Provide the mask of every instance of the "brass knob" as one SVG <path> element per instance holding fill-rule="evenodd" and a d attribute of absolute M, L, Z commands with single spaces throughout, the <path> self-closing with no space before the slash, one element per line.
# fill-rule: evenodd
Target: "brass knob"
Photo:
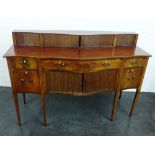
<path fill-rule="evenodd" d="M 20 62 L 20 63 L 23 67 L 24 68 L 28 68 L 30 64 L 29 64 L 28 60 L 24 59 L 23 58 Z"/>
<path fill-rule="evenodd" d="M 130 78 L 133 80 L 135 80 L 135 76 L 134 75 Z"/>
<path fill-rule="evenodd" d="M 20 81 L 24 83 L 32 83 L 34 81 L 32 79 L 28 80 L 26 80 L 23 78 L 21 78 Z"/>
<path fill-rule="evenodd" d="M 125 78 L 129 81 L 134 81 L 136 77 L 134 76 L 136 75 L 133 75 L 129 77 L 127 77 Z"/>
<path fill-rule="evenodd" d="M 58 67 L 64 67 L 66 65 L 60 61 L 57 63 L 53 63 Z"/>
<path fill-rule="evenodd" d="M 110 66 L 111 62 L 112 61 L 108 61 L 106 60 L 103 64 L 104 67 L 106 67 Z"/>
<path fill-rule="evenodd" d="M 139 66 L 138 65 L 138 61 L 134 59 L 135 60 L 131 60 L 130 63 L 133 67 Z"/>
<path fill-rule="evenodd" d="M 28 61 L 25 59 L 23 59 L 19 62 L 22 64 L 26 64 Z"/>
<path fill-rule="evenodd" d="M 28 62 L 26 59 L 23 59 L 23 62 L 24 64 Z"/>
<path fill-rule="evenodd" d="M 23 82 L 25 81 L 24 78 L 21 78 L 20 81 Z"/>

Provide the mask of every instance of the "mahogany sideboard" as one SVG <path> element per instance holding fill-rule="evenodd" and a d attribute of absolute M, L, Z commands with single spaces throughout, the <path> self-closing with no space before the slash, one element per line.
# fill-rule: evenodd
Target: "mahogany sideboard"
<path fill-rule="evenodd" d="M 89 31 L 12 31 L 13 40 L 13 44 L 4 56 L 7 60 L 11 82 L 14 101 L 19 125 L 21 125 L 18 101 L 18 93 L 23 93 L 24 104 L 25 102 L 26 104 L 25 93 L 37 93 L 41 94 L 41 98 L 43 117 L 43 125 L 46 126 L 46 93 L 58 93 L 76 95 L 89 95 L 101 92 L 110 91 L 115 92 L 111 120 L 115 119 L 119 98 L 121 95 L 122 90 L 126 89 L 135 88 L 136 91 L 133 103 L 131 108 L 130 115 L 131 116 L 135 107 L 141 88 L 148 60 L 151 55 L 140 48 L 136 46 L 138 37 L 138 34 L 134 33 Z"/>

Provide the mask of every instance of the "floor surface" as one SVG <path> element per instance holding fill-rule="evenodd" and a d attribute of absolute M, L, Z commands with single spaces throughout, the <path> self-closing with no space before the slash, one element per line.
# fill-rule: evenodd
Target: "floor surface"
<path fill-rule="evenodd" d="M 61 95 L 50 94 L 46 96 L 47 106 L 47 126 L 46 128 L 42 126 L 42 115 L 41 108 L 40 95 L 34 94 L 26 94 L 27 105 L 24 105 L 22 95 L 19 94 L 19 103 L 20 107 L 21 119 L 22 126 L 20 128 L 17 124 L 17 122 L 15 110 L 12 97 L 11 88 L 4 87 L 0 87 L 0 135 L 64 135 L 69 136 L 74 135 L 76 136 L 81 135 L 85 136 L 87 135 L 98 136 L 105 135 L 109 136 L 124 135 L 132 135 L 136 136 L 145 135 L 155 135 L 155 93 L 141 93 L 134 112 L 132 117 L 130 119 L 128 116 L 130 109 L 134 96 L 134 92 L 123 92 L 122 97 L 119 102 L 119 104 L 116 119 L 113 123 L 110 120 L 113 101 L 114 93 L 104 93 L 91 96 L 86 96 L 82 97 Z"/>

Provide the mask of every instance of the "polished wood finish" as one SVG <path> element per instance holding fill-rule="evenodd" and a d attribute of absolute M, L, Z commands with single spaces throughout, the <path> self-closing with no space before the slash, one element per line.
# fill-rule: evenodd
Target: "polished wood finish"
<path fill-rule="evenodd" d="M 12 59 L 12 65 L 15 65 L 12 67 L 16 68 L 29 69 L 37 69 L 38 68 L 37 64 L 38 66 L 37 61 L 37 60 L 33 58 L 27 58 L 29 59 L 22 57 L 18 58 Z"/>
<path fill-rule="evenodd" d="M 134 33 L 107 32 L 71 31 L 13 31 L 13 38 L 14 46 L 10 47 L 6 54 L 4 55 L 7 59 L 11 82 L 16 111 L 19 125 L 20 125 L 20 117 L 17 93 L 23 93 L 23 99 L 25 104 L 26 102 L 25 93 L 39 93 L 41 96 L 41 104 L 43 115 L 43 125 L 46 126 L 46 93 L 58 93 L 74 95 L 89 95 L 101 92 L 110 91 L 115 91 L 111 120 L 114 120 L 117 112 L 118 101 L 121 96 L 123 90 L 133 88 L 137 90 L 131 110 L 130 115 L 131 116 L 135 107 L 141 88 L 147 64 L 148 59 L 151 55 L 140 48 L 136 46 L 138 35 Z"/>
<path fill-rule="evenodd" d="M 82 74 L 78 74 L 69 72 L 53 71 L 47 71 L 46 74 L 46 85 L 47 83 L 46 90 L 47 92 L 60 93 L 73 94 L 78 95 L 76 94 L 81 94 L 82 92 L 82 86 L 81 88 L 82 82 Z"/>
<path fill-rule="evenodd" d="M 79 36 L 75 35 L 71 35 L 57 34 L 44 34 L 43 37 L 43 46 L 46 47 L 50 46 L 57 47 L 79 47 Z"/>
<path fill-rule="evenodd" d="M 133 88 L 137 88 L 139 86 L 141 78 L 143 72 L 143 68 L 141 67 L 137 67 L 139 68 L 129 68 L 125 69 L 124 68 L 122 81 L 121 85 L 121 89 Z"/>
<path fill-rule="evenodd" d="M 137 89 L 135 95 L 133 103 L 131 109 L 129 116 L 131 117 L 133 112 L 136 105 L 136 103 L 138 99 L 140 93 L 140 89 Z"/>
<path fill-rule="evenodd" d="M 108 32 L 110 33 L 105 32 L 93 31 L 92 32 L 88 31 L 83 32 L 81 31 L 70 31 L 69 33 L 64 31 L 63 33 L 58 32 L 56 31 L 52 33 L 47 31 L 47 32 L 38 31 L 26 32 L 15 31 L 12 33 L 13 37 L 14 45 L 23 46 L 37 46 L 46 47 L 50 46 L 55 47 L 76 47 L 74 48 L 80 47 L 84 48 L 98 47 L 106 47 L 125 46 L 135 46 L 137 41 L 138 34 L 133 33 L 129 33 L 125 34 L 126 33 L 112 32 Z"/>
<path fill-rule="evenodd" d="M 20 116 L 19 107 L 18 100 L 18 96 L 16 92 L 13 92 L 13 96 L 15 107 L 16 112 L 17 116 L 18 124 L 20 127 L 21 123 Z"/>
<path fill-rule="evenodd" d="M 76 62 L 72 61 L 62 60 L 52 60 L 48 59 L 50 60 L 43 60 L 42 62 L 42 66 L 44 70 L 59 70 L 74 71 L 76 68 Z"/>
<path fill-rule="evenodd" d="M 39 78 L 38 71 L 21 69 L 18 69 L 14 70 L 13 74 L 13 78 L 15 83 L 15 87 L 16 91 L 21 92 L 40 92 Z"/>
<path fill-rule="evenodd" d="M 126 60 L 125 64 L 125 68 L 134 67 L 144 67 L 147 60 L 148 59 L 142 58 L 138 58 L 134 59 L 136 58 L 132 59 L 134 58 Z"/>
<path fill-rule="evenodd" d="M 107 35 L 109 34 L 104 34 L 102 35 L 89 35 L 81 36 L 81 43 L 80 47 L 84 48 L 99 47 L 111 47 L 115 44 L 114 43 L 115 34 Z"/>
<path fill-rule="evenodd" d="M 138 35 L 136 34 L 119 34 L 117 38 L 116 45 L 117 46 L 135 46 L 137 42 L 137 39 Z"/>
<path fill-rule="evenodd" d="M 117 74 L 117 70 L 102 70 L 102 71 L 87 73 L 84 74 L 84 79 L 83 90 L 84 94 L 85 92 L 88 93 L 94 93 L 106 91 L 114 91 L 115 89 L 116 80 Z"/>

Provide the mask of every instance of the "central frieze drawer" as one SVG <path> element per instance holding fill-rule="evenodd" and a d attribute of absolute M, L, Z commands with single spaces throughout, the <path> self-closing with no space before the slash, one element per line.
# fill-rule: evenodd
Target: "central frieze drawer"
<path fill-rule="evenodd" d="M 109 69 L 116 69 L 120 68 L 121 64 L 121 60 L 117 59 L 115 60 L 111 60 L 107 59 L 109 60 L 103 60 L 93 61 L 95 60 L 89 61 L 85 60 L 77 61 L 58 60 L 44 60 L 42 63 L 43 69 L 48 70 L 63 70 L 79 72 L 89 72 L 102 70 Z"/>

